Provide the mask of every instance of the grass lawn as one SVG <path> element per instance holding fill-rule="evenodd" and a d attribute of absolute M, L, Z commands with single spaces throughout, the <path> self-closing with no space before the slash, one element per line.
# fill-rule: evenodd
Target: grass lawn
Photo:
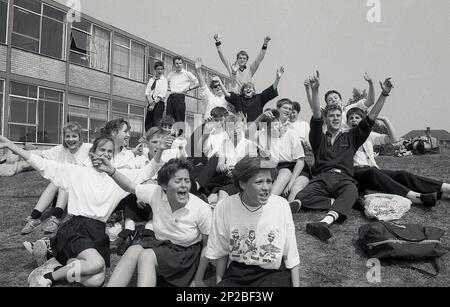
<path fill-rule="evenodd" d="M 298 245 L 301 261 L 300 268 L 301 286 L 322 286 L 326 287 L 343 286 L 426 286 L 433 287 L 450 285 L 450 254 L 442 257 L 443 267 L 440 275 L 435 278 L 425 276 L 417 272 L 394 265 L 382 264 L 381 273 L 382 282 L 378 284 L 370 284 L 366 279 L 366 263 L 367 259 L 357 245 L 357 231 L 360 226 L 369 222 L 360 211 L 354 210 L 349 219 L 344 223 L 333 226 L 334 237 L 327 243 L 323 243 L 305 233 L 306 223 L 319 220 L 323 217 L 323 212 L 302 212 L 294 216 Z M 26 286 L 28 275 L 35 266 L 32 258 L 21 245 L 24 240 L 37 240 L 43 236 L 42 230 L 38 229 L 29 235 L 21 236 L 20 231 L 24 224 L 24 220 L 30 213 L 47 182 L 39 176 L 36 171 L 19 174 L 11 178 L 0 177 L 0 286 Z M 392 157 L 379 157 L 378 162 L 380 167 L 391 169 L 404 169 L 420 175 L 426 176 L 450 182 L 450 151 L 445 151 L 439 155 L 415 156 L 398 158 Z M 404 216 L 401 222 L 408 223 L 418 223 L 426 225 L 439 227 L 447 231 L 443 240 L 445 246 L 450 246 L 449 224 L 450 220 L 450 200 L 441 200 L 435 208 L 431 209 L 415 206 Z M 112 269 L 116 264 L 119 258 L 113 251 L 112 258 Z M 432 268 L 430 263 L 420 263 L 420 267 L 428 270 Z"/>

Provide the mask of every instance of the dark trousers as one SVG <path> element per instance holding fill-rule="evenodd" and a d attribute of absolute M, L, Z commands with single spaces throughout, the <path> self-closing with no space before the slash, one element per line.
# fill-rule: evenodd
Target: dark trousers
<path fill-rule="evenodd" d="M 355 168 L 355 178 L 357 181 L 359 190 L 363 191 L 367 189 L 376 191 L 404 196 L 410 191 L 421 193 L 425 193 L 440 192 L 443 183 L 433 179 L 419 176 L 413 174 L 402 170 L 395 171 L 391 170 L 384 170 L 373 167 Z"/>
<path fill-rule="evenodd" d="M 146 133 L 150 128 L 157 126 L 163 115 L 164 109 L 164 103 L 165 102 L 161 101 L 157 103 L 152 111 L 147 110 L 145 120 L 145 129 Z"/>
<path fill-rule="evenodd" d="M 205 194 L 209 195 L 212 191 L 211 183 L 213 178 L 215 177 L 217 173 L 216 169 L 218 164 L 218 157 L 216 156 L 212 156 L 203 167 L 199 173 L 197 177 L 197 181 Z"/>
<path fill-rule="evenodd" d="M 179 94 L 173 93 L 168 97 L 166 114 L 172 116 L 175 120 L 175 122 L 184 122 L 185 120 L 185 110 L 186 112 L 185 95 L 183 94 Z"/>
<path fill-rule="evenodd" d="M 296 199 L 300 200 L 302 204 L 302 208 L 314 210 L 332 210 L 340 214 L 340 218 L 344 219 L 349 215 L 350 211 L 359 197 L 356 182 L 353 178 L 345 174 L 325 172 L 316 177 L 301 191 L 296 195 Z M 336 199 L 331 207 L 331 199 Z"/>

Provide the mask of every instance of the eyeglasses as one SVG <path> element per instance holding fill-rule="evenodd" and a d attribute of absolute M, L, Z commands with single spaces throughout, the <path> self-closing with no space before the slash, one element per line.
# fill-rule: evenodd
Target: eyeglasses
<path fill-rule="evenodd" d="M 221 85 L 219 84 L 217 84 L 212 87 L 214 88 L 221 88 Z"/>

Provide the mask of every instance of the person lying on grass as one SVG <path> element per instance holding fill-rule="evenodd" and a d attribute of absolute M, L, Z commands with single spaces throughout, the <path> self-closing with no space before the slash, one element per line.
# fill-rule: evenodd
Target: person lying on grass
<path fill-rule="evenodd" d="M 59 227 L 55 237 L 48 240 L 39 240 L 34 243 L 33 255 L 40 266 L 31 273 L 28 279 L 29 286 L 48 287 L 59 281 L 77 282 L 87 286 L 95 287 L 103 284 L 105 277 L 105 268 L 110 265 L 110 251 L 109 240 L 105 232 L 107 220 L 118 204 L 121 199 L 129 193 L 120 189 L 111 177 L 114 173 L 106 174 L 91 166 L 87 167 L 71 164 L 66 164 L 44 159 L 20 148 L 6 138 L 0 135 L 0 148 L 8 148 L 23 158 L 35 168 L 45 178 L 53 182 L 57 187 L 62 188 L 68 192 L 68 213 L 73 217 Z M 122 170 L 122 174 L 132 181 L 138 183 L 142 182 L 152 177 L 159 170 L 162 152 L 172 145 L 173 137 L 168 137 L 161 143 L 158 151 L 151 163 L 139 170 Z M 114 154 L 114 141 L 107 137 L 99 137 L 93 143 L 91 150 L 91 159 L 94 165 L 99 158 L 111 161 Z M 47 261 L 49 254 L 54 257 Z"/>

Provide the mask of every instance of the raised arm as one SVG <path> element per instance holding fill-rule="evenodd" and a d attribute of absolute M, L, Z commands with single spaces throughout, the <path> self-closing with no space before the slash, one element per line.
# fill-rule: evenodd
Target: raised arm
<path fill-rule="evenodd" d="M 276 73 L 276 77 L 275 80 L 273 84 L 273 89 L 276 90 L 277 90 L 279 83 L 279 82 L 285 71 L 283 66 L 279 67 Z"/>
<path fill-rule="evenodd" d="M 219 34 L 215 34 L 214 36 L 215 42 L 216 47 L 220 58 L 222 62 L 226 68 L 229 74 L 231 75 L 232 71 L 231 72 L 231 67 L 230 63 L 226 58 L 223 52 L 221 45 L 222 43 Z"/>
<path fill-rule="evenodd" d="M 199 57 L 198 57 L 195 62 L 195 68 L 198 80 L 199 80 L 200 86 L 202 86 L 202 87 L 206 86 L 205 78 L 204 77 L 201 69 L 202 65 L 202 59 Z"/>
<path fill-rule="evenodd" d="M 378 119 L 379 120 L 383 122 L 386 127 L 388 131 L 388 135 L 392 143 L 395 143 L 400 141 L 400 137 L 397 132 L 396 130 L 388 118 L 386 117 L 379 116 Z"/>
<path fill-rule="evenodd" d="M 260 64 L 263 60 L 265 56 L 267 50 L 268 44 L 269 43 L 271 39 L 269 35 L 265 36 L 263 45 L 258 55 L 250 66 L 252 76 L 254 75 L 259 67 Z"/>
<path fill-rule="evenodd" d="M 231 95 L 230 93 L 226 88 L 222 81 L 218 76 L 215 76 L 211 78 L 211 80 L 219 83 L 221 87 L 223 94 L 224 92 L 225 97 L 230 97 Z"/>
<path fill-rule="evenodd" d="M 308 78 L 304 81 L 305 93 L 306 91 L 307 100 L 310 106 L 312 106 L 311 88 L 310 86 L 309 79 L 310 78 Z"/>
<path fill-rule="evenodd" d="M 373 80 L 371 78 L 367 73 L 365 73 L 364 78 L 368 83 L 369 87 L 368 95 L 368 99 L 364 103 L 367 108 L 370 108 L 375 102 L 375 96 Z"/>
<path fill-rule="evenodd" d="M 391 81 L 391 78 L 387 78 L 382 84 L 380 81 L 380 84 L 382 91 L 376 103 L 373 107 L 368 116 L 372 121 L 376 121 L 375 120 L 381 111 L 383 107 L 387 97 L 388 97 L 390 92 L 393 87 L 393 85 Z"/>
<path fill-rule="evenodd" d="M 1 136 L 0 137 L 0 149 L 6 148 L 10 150 L 21 157 L 26 161 L 30 159 L 31 155 L 31 153 L 21 148 L 5 137 Z"/>
<path fill-rule="evenodd" d="M 320 80 L 320 76 L 319 71 L 316 71 L 316 75 L 311 77 L 310 80 L 311 90 L 312 94 L 311 105 L 310 104 L 313 114 L 313 118 L 315 119 L 319 119 L 323 116 L 322 115 L 320 107 L 319 92 Z"/>

